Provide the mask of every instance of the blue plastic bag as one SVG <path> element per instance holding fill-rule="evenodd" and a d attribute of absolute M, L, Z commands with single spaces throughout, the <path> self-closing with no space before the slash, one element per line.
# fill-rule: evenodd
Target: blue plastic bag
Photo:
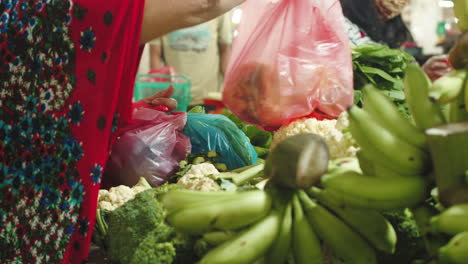
<path fill-rule="evenodd" d="M 182 133 L 189 137 L 192 145 L 192 154 L 196 154 L 205 153 L 212 150 L 220 154 L 219 162 L 225 164 L 230 171 L 242 167 L 252 165 L 257 163 L 258 156 L 248 138 L 230 119 L 223 115 L 211 114 L 195 114 L 189 113 L 187 116 L 187 121 Z"/>

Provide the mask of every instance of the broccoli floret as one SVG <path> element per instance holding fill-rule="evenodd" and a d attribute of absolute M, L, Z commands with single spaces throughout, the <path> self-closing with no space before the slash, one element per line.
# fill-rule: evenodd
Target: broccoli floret
<path fill-rule="evenodd" d="M 164 211 L 161 205 L 155 197 L 155 189 L 150 189 L 136 195 L 135 198 L 129 201 L 119 208 L 111 212 L 108 217 L 108 223 L 109 255 L 112 261 L 119 263 L 129 263 L 135 250 L 147 235 L 150 232 L 157 229 L 160 224 L 164 222 Z"/>
<path fill-rule="evenodd" d="M 131 264 L 164 264 L 169 263 L 180 264 L 195 263 L 199 258 L 193 250 L 196 239 L 188 235 L 176 231 L 175 228 L 166 224 L 162 223 L 157 229 L 150 232 L 144 240 L 140 243 L 133 256 Z"/>
<path fill-rule="evenodd" d="M 426 256 L 426 252 L 423 238 L 411 213 L 409 209 L 403 209 L 405 210 L 386 211 L 382 213 L 394 227 L 397 235 L 397 243 L 395 253 L 390 255 L 379 251 L 378 258 L 378 263 L 381 264 L 410 263 L 414 260 Z"/>
<path fill-rule="evenodd" d="M 133 255 L 132 259 L 130 264 L 172 264 L 176 255 L 176 250 L 174 246 L 171 242 L 160 242 L 165 240 L 161 236 L 165 236 L 168 234 L 163 230 L 158 229 L 151 232 L 147 235 L 145 239 L 141 242 Z"/>
<path fill-rule="evenodd" d="M 193 252 L 193 246 L 196 239 L 184 234 L 177 232 L 174 227 L 168 225 L 165 221 L 165 211 L 158 199 L 164 194 L 171 190 L 182 188 L 176 184 L 166 184 L 156 188 L 150 189 L 136 195 L 135 198 L 129 201 L 119 208 L 109 212 L 108 218 L 108 255 L 112 262 L 125 264 L 132 263 L 144 264 L 185 263 L 195 263 L 198 259 Z"/>

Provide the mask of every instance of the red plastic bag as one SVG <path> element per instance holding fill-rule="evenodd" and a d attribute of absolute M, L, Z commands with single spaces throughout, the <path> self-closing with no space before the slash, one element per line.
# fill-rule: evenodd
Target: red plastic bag
<path fill-rule="evenodd" d="M 131 186 L 137 183 L 140 177 L 145 177 L 152 186 L 158 186 L 166 182 L 168 176 L 172 175 L 178 167 L 178 163 L 185 158 L 186 154 L 191 152 L 191 143 L 189 138 L 180 132 L 185 126 L 187 119 L 187 115 L 185 112 L 169 113 L 162 112 L 151 108 L 139 105 L 134 108 L 133 118 L 131 122 L 119 131 L 112 147 L 112 151 L 105 170 L 105 178 L 109 178 L 113 185 L 126 185 Z"/>
<path fill-rule="evenodd" d="M 338 0 L 248 0 L 243 7 L 243 15 L 238 35 L 234 43 L 232 56 L 225 80 L 223 94 L 223 101 L 230 110 L 245 122 L 270 130 L 290 122 L 295 119 L 319 113 L 323 116 L 336 117 L 353 103 L 353 77 L 351 51 L 347 35 L 345 31 L 341 7 Z"/>

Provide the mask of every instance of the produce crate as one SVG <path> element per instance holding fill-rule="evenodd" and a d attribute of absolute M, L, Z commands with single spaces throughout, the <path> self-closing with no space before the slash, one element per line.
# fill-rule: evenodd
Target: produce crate
<path fill-rule="evenodd" d="M 187 111 L 187 107 L 191 100 L 191 82 L 187 77 L 183 76 L 166 75 L 146 74 L 138 75 L 135 83 L 134 96 L 135 101 L 137 101 L 154 94 L 159 91 L 168 88 L 171 84 L 174 88 L 174 92 L 171 97 L 178 101 L 178 106 L 174 111 Z"/>

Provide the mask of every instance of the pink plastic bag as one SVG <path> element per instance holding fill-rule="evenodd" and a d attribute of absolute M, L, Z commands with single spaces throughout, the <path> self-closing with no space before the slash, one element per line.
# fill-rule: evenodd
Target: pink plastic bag
<path fill-rule="evenodd" d="M 230 110 L 245 122 L 264 128 L 274 129 L 295 119 L 318 114 L 333 119 L 353 103 L 353 77 L 351 51 L 348 38 L 345 32 L 342 12 L 339 0 L 248 0 L 243 7 L 243 15 L 238 35 L 234 43 L 232 56 L 225 80 L 223 95 L 223 101 Z"/>
<path fill-rule="evenodd" d="M 170 114 L 139 105 L 134 110 L 132 122 L 119 131 L 119 135 L 113 144 L 112 151 L 106 166 L 105 173 L 106 177 L 111 178 L 113 183 L 122 184 L 131 186 L 135 184 L 140 177 L 145 177 L 152 186 L 158 186 L 166 182 L 168 176 L 172 175 L 178 167 L 178 163 L 185 158 L 186 153 L 190 153 L 191 149 L 190 139 L 180 132 L 185 126 L 187 119 L 187 115 L 184 111 Z"/>

